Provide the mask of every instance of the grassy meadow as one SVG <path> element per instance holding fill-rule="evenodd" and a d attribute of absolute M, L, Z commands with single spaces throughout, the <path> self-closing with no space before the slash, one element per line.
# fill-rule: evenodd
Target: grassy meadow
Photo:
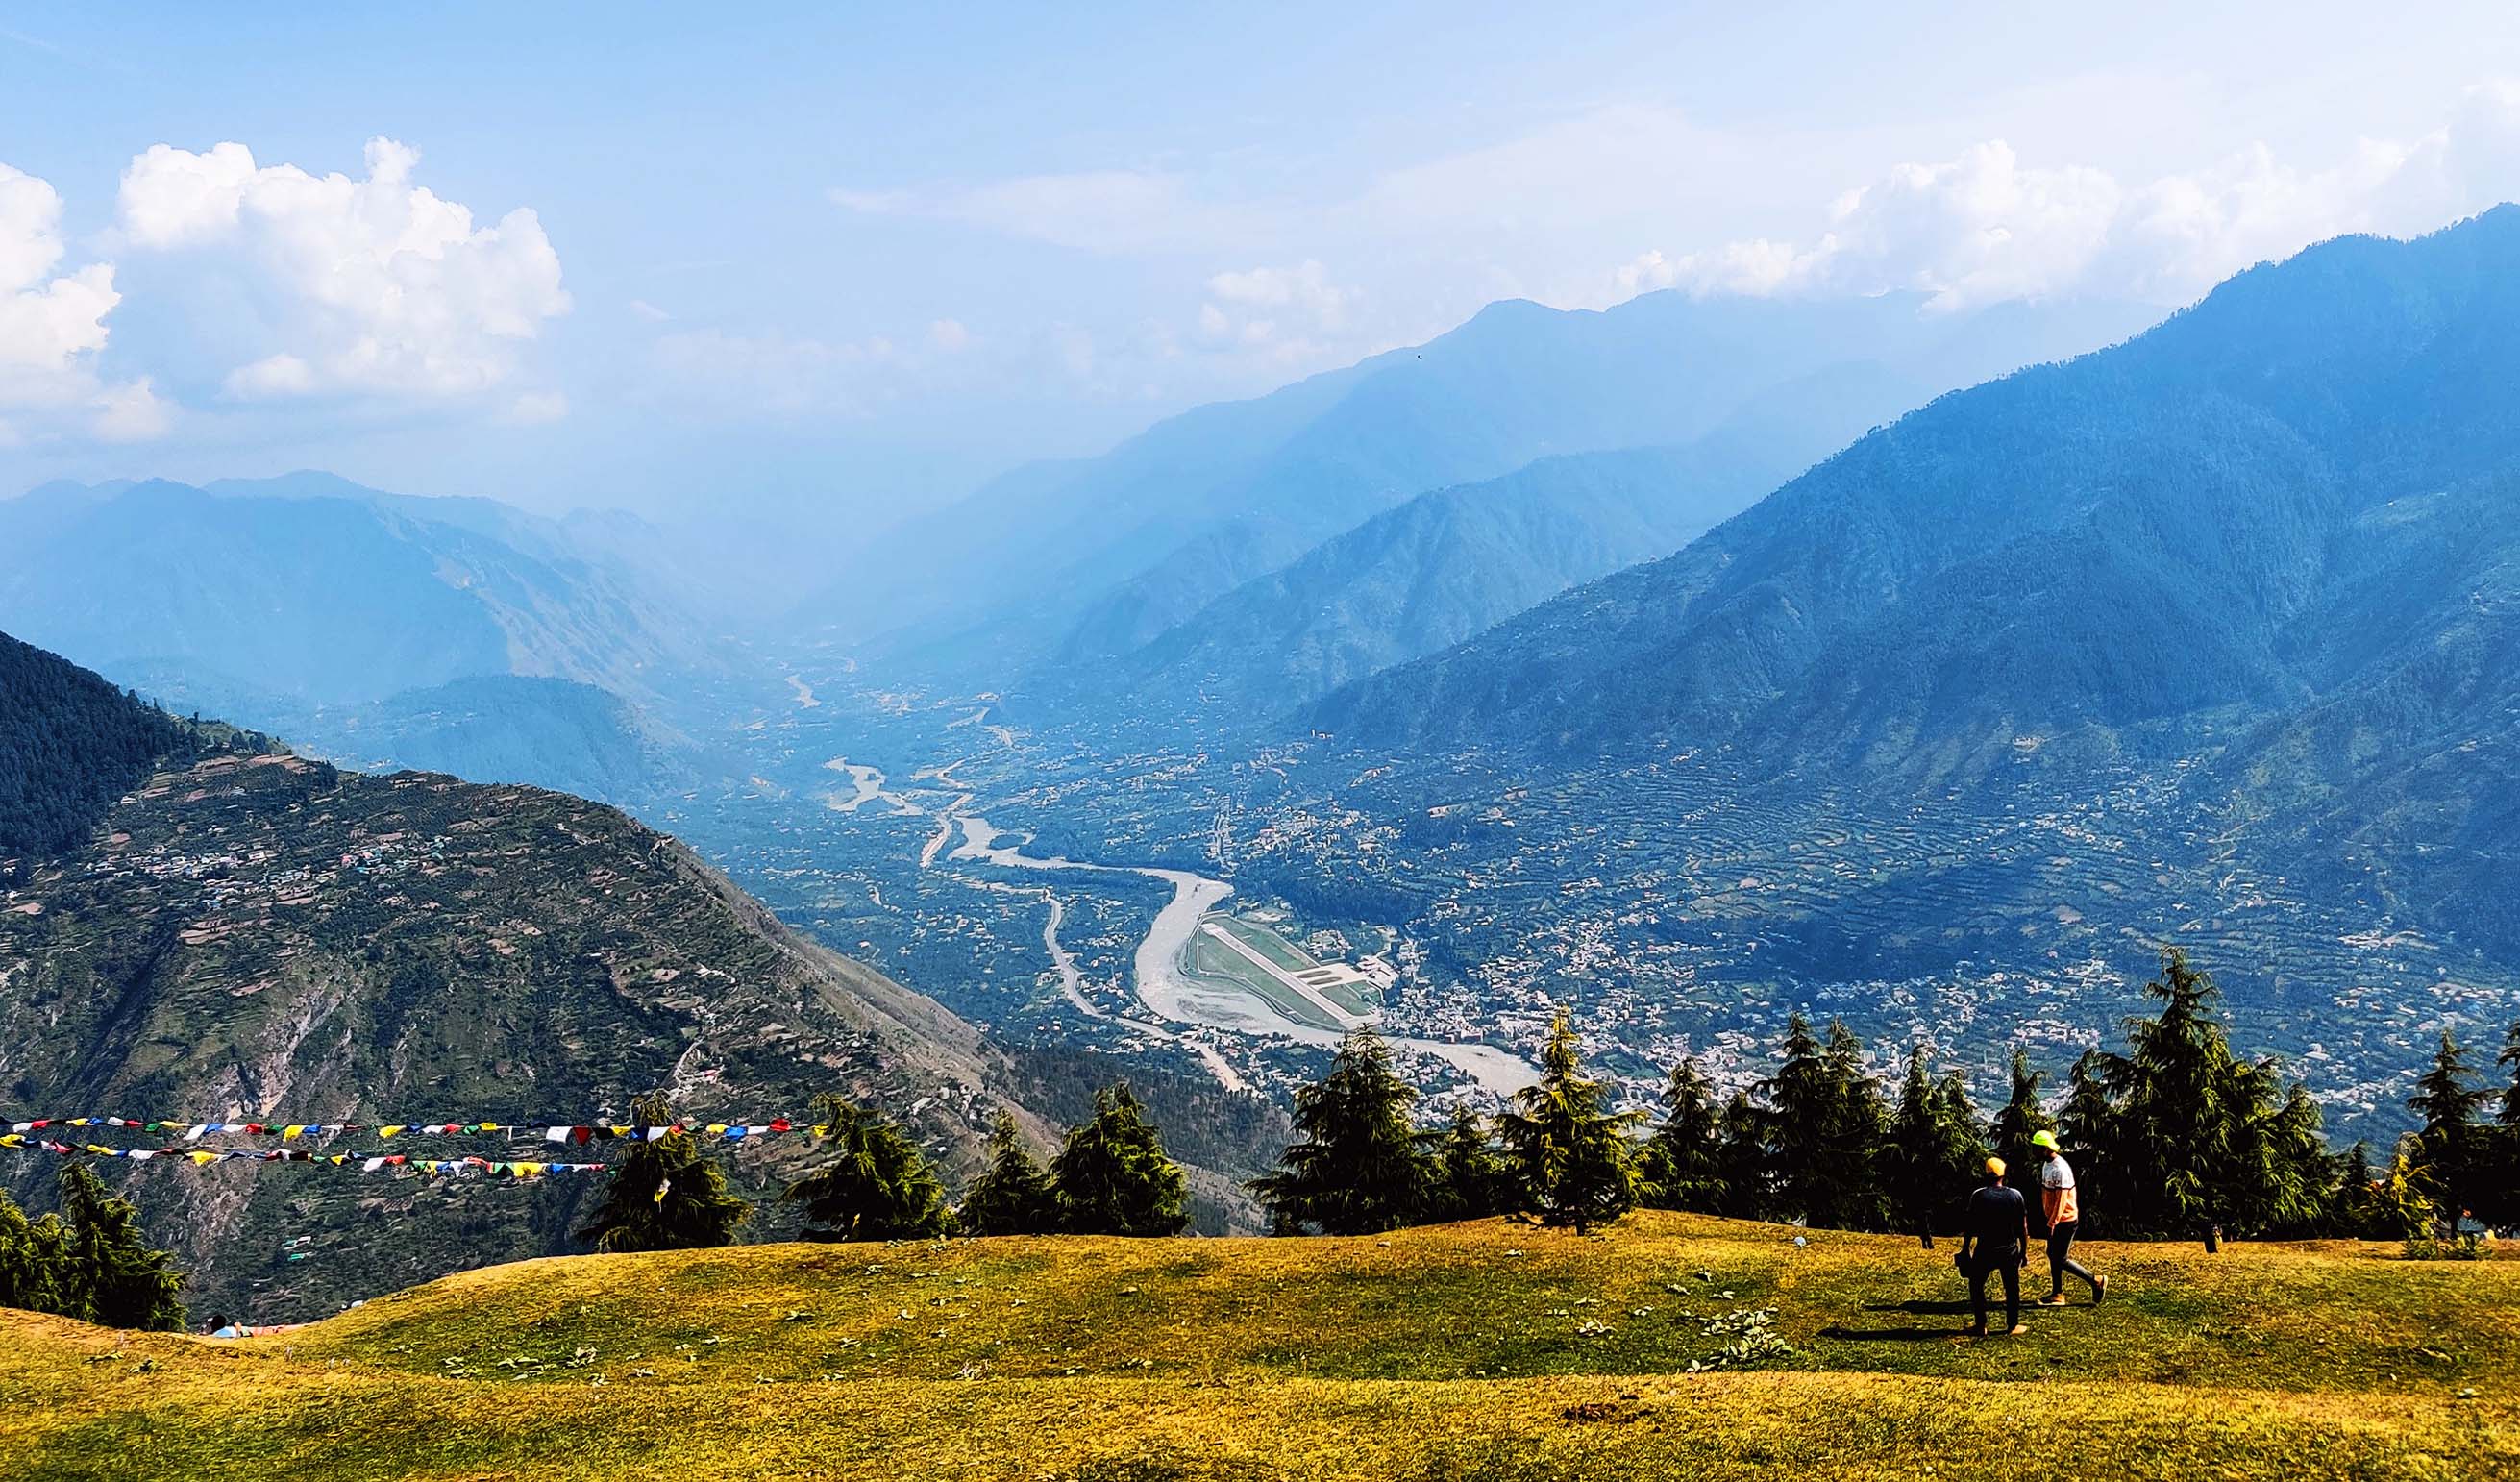
<path fill-rule="evenodd" d="M 1648 1213 L 1594 1238 L 1491 1221 L 1353 1239 L 1158 1241 L 1062 1237 L 857 1246 L 786 1245 L 525 1262 L 452 1277 L 289 1333 L 236 1343 L 112 1332 L 26 1314 L 0 1314 L 0 1475 L 55 1477 L 809 1477 L 1048 1479 L 1612 1478 L 1687 1476 L 2491 1477 L 2520 1474 L 2520 1262 L 2409 1263 L 2385 1246 L 2089 1246 L 2086 1258 L 2115 1280 L 2106 1305 L 2032 1310 L 2025 1337 L 1964 1341 L 1965 1294 L 1948 1256 L 1898 1238 L 1822 1233 Z M 1745 1314 L 1768 1310 L 1791 1353 L 1721 1367 Z"/>

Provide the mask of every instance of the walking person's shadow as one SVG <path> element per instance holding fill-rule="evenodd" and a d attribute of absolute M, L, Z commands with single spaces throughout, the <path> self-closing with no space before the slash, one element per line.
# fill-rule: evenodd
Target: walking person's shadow
<path fill-rule="evenodd" d="M 1818 1337 L 1842 1341 L 1871 1341 L 1886 1342 L 1947 1340 L 1955 1336 L 1956 1325 L 1947 1324 L 1935 1325 L 1833 1326 L 1819 1329 Z M 1920 1317 L 1945 1316 L 1962 1320 L 1958 1325 L 1963 1327 L 1973 1309 L 1963 1298 L 1956 1301 L 1912 1300 L 1907 1302 L 1867 1304 L 1862 1310 L 1868 1313 L 1902 1314 Z"/>

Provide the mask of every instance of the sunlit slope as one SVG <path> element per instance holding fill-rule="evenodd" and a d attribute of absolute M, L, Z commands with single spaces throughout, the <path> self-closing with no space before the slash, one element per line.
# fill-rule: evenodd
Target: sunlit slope
<path fill-rule="evenodd" d="M 2378 1246 L 2092 1247 L 2091 1259 L 2118 1279 L 2108 1306 L 2034 1312 L 2028 1337 L 1963 1344 L 1949 1256 L 1896 1238 L 1827 1235 L 1672 1216 L 1647 1216 L 1591 1240 L 1495 1223 L 1348 1240 L 1131 1241 L 1064 1238 L 845 1247 L 785 1246 L 524 1263 L 452 1277 L 297 1332 L 237 1345 L 111 1333 L 46 1319 L 0 1314 L 0 1466 L 12 1475 L 832 1476 L 1090 1478 L 1600 1477 L 1778 1474 L 1921 1475 L 1986 1464 L 2095 1476 L 2495 1476 L 2520 1466 L 2520 1263 L 2413 1264 Z M 1730 1339 L 1705 1332 L 1712 1318 L 1771 1306 L 1793 1354 L 1755 1370 L 1686 1374 Z"/>

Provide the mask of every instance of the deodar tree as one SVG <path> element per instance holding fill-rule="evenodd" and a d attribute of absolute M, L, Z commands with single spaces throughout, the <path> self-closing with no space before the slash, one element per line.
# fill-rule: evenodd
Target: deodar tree
<path fill-rule="evenodd" d="M 1033 1155 L 1012 1114 L 1002 1109 L 993 1123 L 986 1167 L 968 1188 L 958 1215 L 964 1233 L 978 1235 L 1045 1235 L 1057 1229 L 1058 1217 L 1055 1195 L 1048 1174 Z"/>
<path fill-rule="evenodd" d="M 809 1236 L 842 1241 L 924 1237 L 946 1233 L 950 1220 L 940 1180 L 924 1155 L 900 1128 L 880 1115 L 832 1094 L 816 1098 L 816 1152 L 828 1161 L 788 1187 L 783 1197 L 801 1205 L 810 1223 Z"/>
<path fill-rule="evenodd" d="M 1487 1119 L 1466 1103 L 1456 1106 L 1450 1125 L 1433 1139 L 1433 1165 L 1429 1219 L 1443 1221 L 1481 1219 L 1510 1212 L 1517 1202 L 1517 1181 L 1496 1147 Z"/>
<path fill-rule="evenodd" d="M 1556 1015 L 1545 1050 L 1541 1081 L 1517 1093 L 1503 1127 L 1520 1176 L 1526 1204 L 1548 1225 L 1571 1225 L 1581 1234 L 1619 1218 L 1635 1205 L 1638 1182 L 1634 1151 L 1626 1129 L 1636 1115 L 1608 1111 L 1606 1086 L 1583 1073 L 1574 1028 L 1562 1009 Z"/>
<path fill-rule="evenodd" d="M 1070 1130 L 1052 1169 L 1060 1229 L 1069 1233 L 1145 1236 L 1176 1235 L 1188 1225 L 1187 1190 L 1183 1174 L 1165 1153 L 1159 1133 L 1126 1084 L 1098 1091 L 1094 1118 Z"/>
<path fill-rule="evenodd" d="M 1684 1058 L 1673 1067 L 1664 1095 L 1665 1116 L 1642 1149 L 1641 1175 L 1643 1201 L 1652 1207 L 1720 1214 L 1728 1202 L 1720 1140 L 1719 1113 L 1713 1098 L 1713 1087 L 1693 1058 Z"/>
<path fill-rule="evenodd" d="M 1369 1029 L 1358 1029 L 1345 1036 L 1324 1080 L 1295 1092 L 1293 1121 L 1302 1140 L 1286 1147 L 1278 1170 L 1248 1185 L 1267 1210 L 1273 1234 L 1294 1234 L 1312 1230 L 1335 1235 L 1388 1231 L 1420 1218 L 1427 1208 L 1431 1174 L 1409 1116 L 1418 1093 L 1396 1074 L 1386 1044 Z"/>
<path fill-rule="evenodd" d="M 603 1206 L 575 1235 L 607 1253 L 714 1247 L 730 1244 L 749 1210 L 748 1202 L 727 1190 L 723 1173 L 687 1131 L 674 1130 L 636 1142 L 613 1174 Z M 670 1106 L 662 1097 L 642 1097 L 634 1103 L 633 1120 L 644 1130 L 668 1128 L 674 1119 Z"/>
<path fill-rule="evenodd" d="M 1811 1225 L 1849 1229 L 1878 1229 L 1888 1222 L 1882 1151 L 1887 1119 L 1877 1085 L 1866 1071 L 1862 1044 L 1842 1022 L 1833 1020 L 1824 1043 L 1799 1010 L 1790 1015 L 1777 1074 L 1763 1085 L 1773 1131 L 1771 1145 L 1776 1165 L 1775 1196 L 1782 1212 L 1803 1217 Z"/>
<path fill-rule="evenodd" d="M 60 1175 L 59 1190 L 68 1236 L 58 1269 L 57 1297 L 61 1313 L 105 1326 L 153 1330 L 179 1330 L 184 1325 L 184 1308 L 177 1294 L 182 1280 L 167 1252 L 151 1246 L 141 1230 L 136 1206 L 114 1193 L 87 1167 L 73 1162 Z"/>
<path fill-rule="evenodd" d="M 1985 1146 L 1978 1116 L 1957 1072 L 1936 1079 L 1930 1072 L 1923 1045 L 1912 1047 L 1884 1155 L 1890 1173 L 1888 1194 L 1893 1223 L 1900 1231 L 1916 1234 L 1924 1246 L 1931 1247 L 1936 1234 L 1955 1230 L 1961 1205 L 1958 1191 L 1969 1187 Z"/>

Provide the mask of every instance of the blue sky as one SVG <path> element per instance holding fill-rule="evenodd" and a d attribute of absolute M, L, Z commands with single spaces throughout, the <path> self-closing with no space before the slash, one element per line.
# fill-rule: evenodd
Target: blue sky
<path fill-rule="evenodd" d="M 213 476 L 320 466 L 397 489 L 662 510 L 753 495 L 891 516 L 1025 457 L 1090 452 L 1183 405 L 1245 393 L 1439 332 L 1497 296 L 1598 307 L 1640 291 L 1838 294 L 1921 287 L 1947 311 L 2005 298 L 2089 293 L 2179 303 L 2231 269 L 2343 229 L 2423 230 L 2520 191 L 2520 36 L 2504 6 L 1380 6 L 835 7 L 438 6 L 0 7 L 0 490 L 62 474 Z"/>

